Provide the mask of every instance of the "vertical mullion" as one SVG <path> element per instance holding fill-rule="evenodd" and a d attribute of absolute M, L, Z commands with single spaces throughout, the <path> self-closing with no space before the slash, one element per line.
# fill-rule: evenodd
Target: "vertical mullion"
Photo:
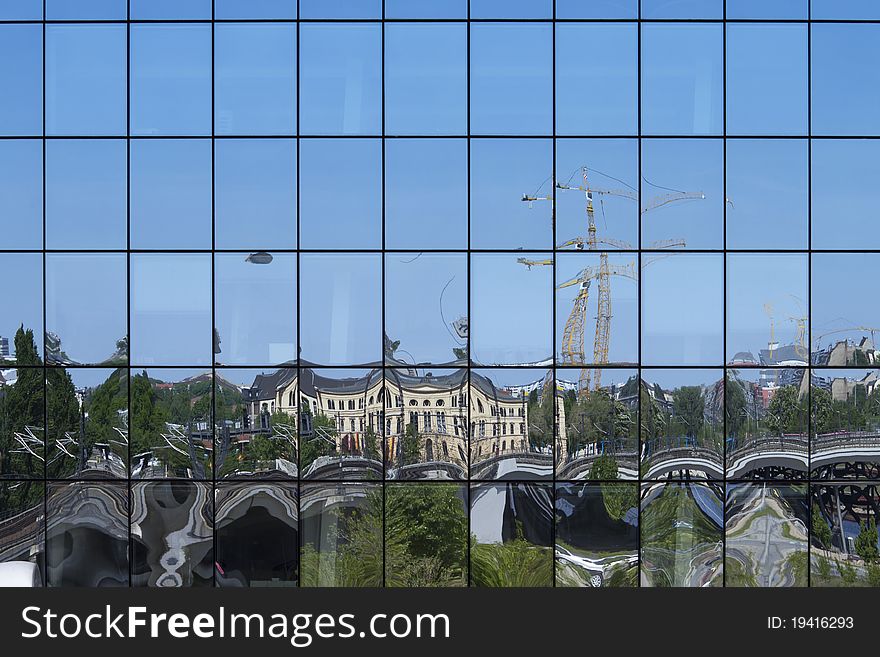
<path fill-rule="evenodd" d="M 42 361 L 43 405 L 43 459 L 42 477 L 43 499 L 43 585 L 48 587 L 48 497 L 47 466 L 49 429 L 48 424 L 48 401 L 46 351 L 46 319 L 47 315 L 46 300 L 47 285 L 46 272 L 46 250 L 47 246 L 46 235 L 46 196 L 47 192 L 46 179 L 47 132 L 46 127 L 46 39 L 47 33 L 45 20 L 46 16 L 46 0 L 43 1 L 42 44 L 42 259 L 42 330 L 41 335 L 43 356 Z"/>
<path fill-rule="evenodd" d="M 465 399 L 466 411 L 465 418 L 466 424 L 465 428 L 467 455 L 465 485 L 465 498 L 467 525 L 467 557 L 466 574 L 467 580 L 465 586 L 472 587 L 471 548 L 471 504 L 472 500 L 471 467 L 471 390 L 471 344 L 470 329 L 472 324 L 471 303 L 471 262 L 472 258 L 471 247 L 471 105 L 470 101 L 471 89 L 471 38 L 470 3 L 468 1 L 466 31 L 466 100 L 467 104 L 466 121 L 467 173 L 467 276 L 466 295 L 468 326 L 468 337 L 466 345 L 467 359 L 465 372 L 466 390 Z"/>
<path fill-rule="evenodd" d="M 381 235 L 380 274 L 381 282 L 380 296 L 382 331 L 380 338 L 381 376 L 382 387 L 384 391 L 385 377 L 384 339 L 386 334 L 385 292 L 386 278 L 386 260 L 385 256 L 386 242 L 385 228 L 386 222 L 386 203 L 385 182 L 386 178 L 385 161 L 386 150 L 385 63 L 385 0 L 382 0 L 382 21 L 380 25 L 380 79 L 381 89 L 380 98 L 381 140 L 380 184 L 381 204 Z M 382 546 L 382 587 L 386 586 L 386 555 L 387 530 L 386 517 L 387 495 L 386 475 L 384 454 L 384 434 L 383 437 L 383 445 L 382 470 L 379 483 L 382 487 L 382 533 L 383 537 Z M 384 413 L 380 413 L 380 433 L 384 433 Z M 384 398 L 381 405 L 383 412 L 385 403 Z"/>
<path fill-rule="evenodd" d="M 727 22 L 722 24 L 722 127 L 723 131 L 722 142 L 722 255 L 722 270 L 723 274 L 722 287 L 723 316 L 722 321 L 722 361 L 724 365 L 722 372 L 722 422 L 723 434 L 722 438 L 721 489 L 722 519 L 722 586 L 726 586 L 727 575 L 726 560 L 727 548 L 726 525 L 727 497 L 727 418 L 726 407 L 727 363 L 727 319 L 728 315 L 727 298 L 728 281 L 727 272 L 727 99 Z M 726 22 L 727 14 L 727 0 L 723 1 L 723 16 Z"/>
<path fill-rule="evenodd" d="M 296 136 L 294 144 L 296 165 L 295 174 L 296 254 L 296 354 L 295 358 L 296 374 L 295 423 L 297 439 L 297 479 L 296 483 L 297 497 L 297 574 L 297 586 L 302 587 L 302 548 L 303 542 L 302 525 L 302 462 L 301 458 L 302 444 L 301 388 L 302 380 L 302 370 L 300 366 L 301 313 L 300 302 L 301 275 L 300 270 L 300 140 L 300 70 L 301 62 L 299 8 L 299 0 L 297 1 L 296 44 Z"/>
<path fill-rule="evenodd" d="M 131 306 L 130 302 L 131 282 L 131 269 L 130 265 L 131 253 L 131 90 L 130 86 L 131 76 L 131 23 L 127 21 L 126 28 L 126 251 L 126 332 L 128 343 L 127 395 L 128 399 L 127 414 L 128 421 L 127 432 L 126 467 L 127 481 L 126 498 L 128 502 L 128 551 L 129 587 L 133 587 L 133 562 L 134 554 L 131 527 L 133 502 L 131 472 L 131 452 L 132 430 L 131 397 L 131 376 L 132 372 L 131 363 Z M 130 21 L 130 8 L 131 0 L 128 0 L 128 11 L 127 15 Z"/>
<path fill-rule="evenodd" d="M 637 173 L 638 178 L 637 207 L 638 232 L 637 275 L 637 287 L 638 301 L 637 305 L 638 337 L 637 366 L 636 440 L 637 504 L 637 587 L 641 587 L 642 533 L 642 513 L 641 504 L 643 483 L 642 479 L 641 456 L 642 431 L 641 416 L 642 368 L 642 294 L 643 290 L 642 271 L 642 160 L 642 109 L 641 105 L 642 87 L 642 39 L 641 2 L 638 3 L 637 42 Z"/>
<path fill-rule="evenodd" d="M 216 114 L 215 107 L 215 8 L 216 1 L 212 0 L 211 45 L 211 213 L 212 220 L 211 235 L 211 300 L 212 334 L 211 338 L 212 346 L 216 332 L 216 274 L 215 270 L 216 252 L 216 221 L 215 202 L 216 198 L 215 183 L 216 133 L 215 118 Z M 211 507 L 212 529 L 212 584 L 217 588 L 217 554 L 216 489 L 217 476 L 216 469 L 216 445 L 217 441 L 216 430 L 216 405 L 217 385 L 216 366 L 217 360 L 212 347 L 211 366 L 211 408 L 210 427 L 212 439 L 211 460 Z"/>
<path fill-rule="evenodd" d="M 807 587 L 812 586 L 812 497 L 812 414 L 812 324 L 812 216 L 812 45 L 812 16 L 811 12 L 812 2 L 808 2 L 808 12 L 807 35 L 807 196 L 807 297 L 806 301 L 807 313 L 807 364 L 804 374 L 807 378 L 807 470 L 806 474 L 807 516 Z"/>
<path fill-rule="evenodd" d="M 551 369 L 550 373 L 554 423 L 551 432 L 551 447 L 552 451 L 551 470 L 552 479 L 550 496 L 551 508 L 550 512 L 551 530 L 550 534 L 551 538 L 550 553 L 552 564 L 551 574 L 552 578 L 551 586 L 556 588 L 556 524 L 557 462 L 557 449 L 556 394 L 556 326 L 557 322 L 556 309 L 556 266 L 557 246 L 556 223 L 556 172 L 557 150 L 556 124 L 556 3 L 554 0 L 552 12 L 553 23 L 551 25 L 551 94 L 552 98 L 551 179 L 551 202 L 552 268 L 550 280 L 551 302 Z"/>

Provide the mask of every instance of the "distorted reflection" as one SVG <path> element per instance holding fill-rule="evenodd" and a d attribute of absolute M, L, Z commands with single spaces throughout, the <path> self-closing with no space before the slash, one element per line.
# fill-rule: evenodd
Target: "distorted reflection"
<path fill-rule="evenodd" d="M 213 539 L 212 522 L 213 510 L 212 489 L 210 484 L 181 481 L 177 482 L 164 481 L 160 482 L 138 482 L 132 484 L 131 538 L 132 542 L 132 586 L 169 587 L 212 586 Z"/>
<path fill-rule="evenodd" d="M 814 484 L 811 489 L 811 550 L 811 586 L 851 587 L 856 586 L 880 587 L 880 539 L 878 535 L 877 520 L 880 513 L 880 493 L 876 484 L 832 483 Z"/>
<path fill-rule="evenodd" d="M 638 483 L 604 483 L 584 484 L 562 483 L 556 485 L 556 586 L 593 587 L 637 587 L 638 549 Z"/>
<path fill-rule="evenodd" d="M 106 587 L 129 586 L 128 535 L 128 521 L 129 501 L 126 484 L 73 482 L 69 483 L 49 483 L 47 487 L 46 515 L 47 521 L 47 585 L 52 586 Z"/>
<path fill-rule="evenodd" d="M 722 533 L 724 509 L 722 488 L 716 484 L 669 482 L 643 485 L 641 504 L 641 586 L 660 587 L 690 587 L 723 586 Z"/>
<path fill-rule="evenodd" d="M 343 586 L 360 587 L 381 586 L 383 581 L 383 498 L 381 486 L 377 484 L 347 483 L 329 484 L 303 484 L 301 506 L 302 521 L 301 586 L 339 587 Z"/>
<path fill-rule="evenodd" d="M 475 586 L 498 587 L 520 587 L 553 586 L 553 553 L 551 540 L 553 515 L 551 486 L 546 484 L 500 483 L 471 485 L 471 583 Z"/>
<path fill-rule="evenodd" d="M 548 479 L 553 477 L 554 461 L 553 438 L 557 399 L 553 392 L 554 385 L 552 371 L 535 369 L 495 369 L 470 371 L 471 478 L 497 480 L 526 479 Z"/>
<path fill-rule="evenodd" d="M 763 483 L 729 484 L 727 491 L 725 586 L 766 587 L 807 586 L 808 557 L 807 540 L 808 512 L 806 485 L 774 485 Z"/>
<path fill-rule="evenodd" d="M 634 370 L 616 369 L 556 369 L 557 478 L 569 480 L 589 479 L 594 480 L 634 479 L 638 477 L 638 402 L 639 379 Z"/>
<path fill-rule="evenodd" d="M 4 571 L 0 579 L 11 584 L 11 580 L 5 579 L 14 571 L 20 574 L 23 579 L 15 582 L 19 586 L 41 586 L 43 580 L 44 554 L 44 488 L 42 482 L 29 481 L 18 481 L 0 482 L 0 570 Z"/>
<path fill-rule="evenodd" d="M 16 365 L 15 369 L 0 369 L 0 478 L 42 478 L 44 474 L 45 448 L 44 385 L 42 361 L 38 353 L 33 331 L 20 326 L 14 335 L 14 356 L 10 356 L 8 347 L 0 341 L 0 347 Z"/>
<path fill-rule="evenodd" d="M 217 585 L 225 587 L 259 587 L 296 586 L 299 557 L 297 490 L 295 485 L 254 483 L 240 484 L 217 484 L 215 496 L 216 510 L 216 571 Z"/>
<path fill-rule="evenodd" d="M 723 478 L 723 423 L 724 382 L 721 370 L 681 370 L 643 370 L 640 396 L 641 448 L 641 466 L 643 479 L 703 478 L 718 479 Z"/>

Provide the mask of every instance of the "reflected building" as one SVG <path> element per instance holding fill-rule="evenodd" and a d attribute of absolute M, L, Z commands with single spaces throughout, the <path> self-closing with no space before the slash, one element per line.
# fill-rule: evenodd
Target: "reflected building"
<path fill-rule="evenodd" d="M 42 482 L 34 481 L 0 481 L 0 563 L 15 561 L 35 563 L 42 577 L 44 562 L 45 537 L 44 512 L 44 486 Z"/>
<path fill-rule="evenodd" d="M 804 587 L 808 581 L 808 505 L 806 485 L 793 485 L 757 483 L 728 484 L 727 491 L 725 571 L 725 586 L 758 587 Z"/>

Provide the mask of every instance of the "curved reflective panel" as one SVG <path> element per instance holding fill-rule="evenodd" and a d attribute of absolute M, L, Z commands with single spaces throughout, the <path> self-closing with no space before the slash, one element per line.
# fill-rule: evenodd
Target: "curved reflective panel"
<path fill-rule="evenodd" d="M 384 406 L 385 430 L 386 478 L 399 480 L 422 479 L 467 479 L 468 421 L 467 400 L 469 396 L 468 373 L 465 369 L 451 370 L 395 369 L 387 368 L 385 372 Z"/>
<path fill-rule="evenodd" d="M 212 401 L 213 378 L 209 370 L 144 369 L 139 372 L 134 371 L 131 380 L 131 441 L 130 445 L 131 479 L 212 479 L 213 406 L 216 402 L 220 407 L 240 400 L 240 389 L 218 376 L 216 388 L 218 399 Z"/>
<path fill-rule="evenodd" d="M 216 515 L 216 543 L 217 547 L 215 567 L 216 585 L 223 587 L 273 587 L 297 585 L 299 557 L 298 496 L 296 485 L 253 483 L 244 484 L 219 483 L 215 492 Z"/>
<path fill-rule="evenodd" d="M 509 483 L 473 484 L 471 488 L 471 586 L 501 587 L 553 586 L 553 552 L 551 540 L 553 517 L 552 498 L 553 492 L 550 484 Z"/>
<path fill-rule="evenodd" d="M 810 452 L 811 476 L 814 480 L 880 480 L 880 371 L 873 369 L 812 369 L 811 374 L 810 400 L 812 408 Z"/>
<path fill-rule="evenodd" d="M 385 587 L 458 587 L 467 585 L 468 522 L 466 507 L 467 490 L 464 484 L 395 484 L 385 486 Z"/>
<path fill-rule="evenodd" d="M 47 585 L 67 587 L 124 587 L 129 585 L 128 528 L 129 498 L 126 483 L 97 483 L 73 482 L 47 484 L 46 520 L 47 530 Z"/>
<path fill-rule="evenodd" d="M 384 389 L 381 369 L 304 369 L 299 370 L 299 378 L 293 385 L 298 386 L 300 410 L 300 440 L 301 448 L 300 466 L 303 479 L 351 480 L 380 479 L 383 471 L 382 424 Z M 287 401 L 291 385 L 289 384 L 280 392 L 282 404 Z"/>
<path fill-rule="evenodd" d="M 213 586 L 213 492 L 210 484 L 187 482 L 138 482 L 132 484 L 131 492 L 132 586 L 168 587 Z"/>
<path fill-rule="evenodd" d="M 0 481 L 0 564 L 11 562 L 29 562 L 32 566 L 33 586 L 41 586 L 43 581 L 45 528 L 44 521 L 44 487 L 42 483 L 31 481 Z"/>
<path fill-rule="evenodd" d="M 129 446 L 128 423 L 128 371 L 123 368 L 113 370 L 96 368 L 47 368 L 46 373 L 48 428 L 48 444 L 46 474 L 49 479 L 71 478 L 80 479 L 125 479 L 128 475 L 128 452 Z"/>
<path fill-rule="evenodd" d="M 808 432 L 808 380 L 807 370 L 800 368 L 770 369 L 743 369 L 727 369 L 725 393 L 727 478 L 731 479 L 776 480 L 805 479 L 807 474 L 809 445 Z"/>
<path fill-rule="evenodd" d="M 574 480 L 638 479 L 639 440 L 638 436 L 639 380 L 636 371 L 625 369 L 566 369 L 556 369 L 556 385 L 557 479 Z"/>
<path fill-rule="evenodd" d="M 690 587 L 721 586 L 723 574 L 722 541 L 724 509 L 722 485 L 678 482 L 654 484 L 643 484 L 641 495 L 641 551 L 640 574 L 641 586 L 662 587 Z"/>
<path fill-rule="evenodd" d="M 632 587 L 638 585 L 638 484 L 634 482 L 589 484 L 556 483 L 555 514 L 556 522 L 555 569 L 557 586 L 592 587 Z"/>
<path fill-rule="evenodd" d="M 255 479 L 296 479 L 298 475 L 297 394 L 297 370 L 293 368 L 267 372 L 250 369 L 217 368 L 215 372 L 217 399 L 215 406 L 216 419 L 214 464 L 218 478 Z"/>
<path fill-rule="evenodd" d="M 556 398 L 552 371 L 540 369 L 486 369 L 470 371 L 470 427 L 471 479 L 496 480 L 551 479 L 554 471 L 554 453 L 553 444 Z"/>
<path fill-rule="evenodd" d="M 640 395 L 641 450 L 641 475 L 644 480 L 690 478 L 723 479 L 724 437 L 724 376 L 722 370 L 706 369 L 702 370 L 682 369 L 668 370 L 643 370 Z"/>
<path fill-rule="evenodd" d="M 725 586 L 778 587 L 806 586 L 808 579 L 808 549 L 807 544 L 808 506 L 806 485 L 779 485 L 763 483 L 728 484 L 727 489 L 725 562 Z"/>
<path fill-rule="evenodd" d="M 880 548 L 877 520 L 880 515 L 880 494 L 876 484 L 859 484 L 848 482 L 824 482 L 813 484 L 810 489 L 811 518 L 810 531 L 811 587 L 843 587 L 864 586 L 877 587 L 880 583 L 880 566 L 877 561 Z"/>
<path fill-rule="evenodd" d="M 367 587 L 382 586 L 383 580 L 383 493 L 379 484 L 344 483 L 304 484 L 301 487 L 302 546 L 300 560 L 302 586 L 343 587 Z"/>

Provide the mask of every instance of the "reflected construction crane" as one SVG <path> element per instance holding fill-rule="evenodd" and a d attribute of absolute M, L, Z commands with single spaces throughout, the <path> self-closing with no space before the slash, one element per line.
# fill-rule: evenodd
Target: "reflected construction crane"
<path fill-rule="evenodd" d="M 609 263 L 607 251 L 599 250 L 600 243 L 620 249 L 633 249 L 632 245 L 619 240 L 598 237 L 595 220 L 594 195 L 612 195 L 638 201 L 637 190 L 605 189 L 592 187 L 588 179 L 589 169 L 582 166 L 581 171 L 583 184 L 576 186 L 555 182 L 555 189 L 570 191 L 582 191 L 585 196 L 588 227 L 587 237 L 576 237 L 560 244 L 557 248 L 562 249 L 573 247 L 578 250 L 598 251 L 600 260 L 598 267 L 586 267 L 575 277 L 559 285 L 555 289 L 562 289 L 576 285 L 580 286 L 565 326 L 561 348 L 563 364 L 584 365 L 586 361 L 584 352 L 585 328 L 590 287 L 593 280 L 598 280 L 596 327 L 593 350 L 593 368 L 582 367 L 579 380 L 579 392 L 584 395 L 588 394 L 592 384 L 593 390 L 601 386 L 601 370 L 594 367 L 607 363 L 610 343 L 611 323 L 611 276 L 619 276 L 638 281 L 638 273 L 635 261 L 624 265 L 613 265 Z M 640 214 L 676 201 L 706 198 L 704 194 L 680 191 L 660 196 L 643 205 Z M 555 196 L 524 195 L 521 201 L 529 203 L 540 200 L 550 201 L 553 209 L 551 216 L 555 225 Z M 686 246 L 683 239 L 671 239 L 652 244 L 651 248 L 659 249 Z M 537 261 L 520 258 L 518 262 L 528 267 L 552 264 L 552 260 Z M 660 257 L 642 263 L 643 268 Z"/>
<path fill-rule="evenodd" d="M 813 339 L 818 351 L 822 338 L 832 335 L 842 333 L 858 331 L 869 332 L 871 335 L 871 339 L 872 345 L 876 346 L 875 337 L 875 332 L 880 331 L 880 328 L 863 326 L 854 326 L 852 327 L 836 329 L 828 331 L 814 337 Z"/>

